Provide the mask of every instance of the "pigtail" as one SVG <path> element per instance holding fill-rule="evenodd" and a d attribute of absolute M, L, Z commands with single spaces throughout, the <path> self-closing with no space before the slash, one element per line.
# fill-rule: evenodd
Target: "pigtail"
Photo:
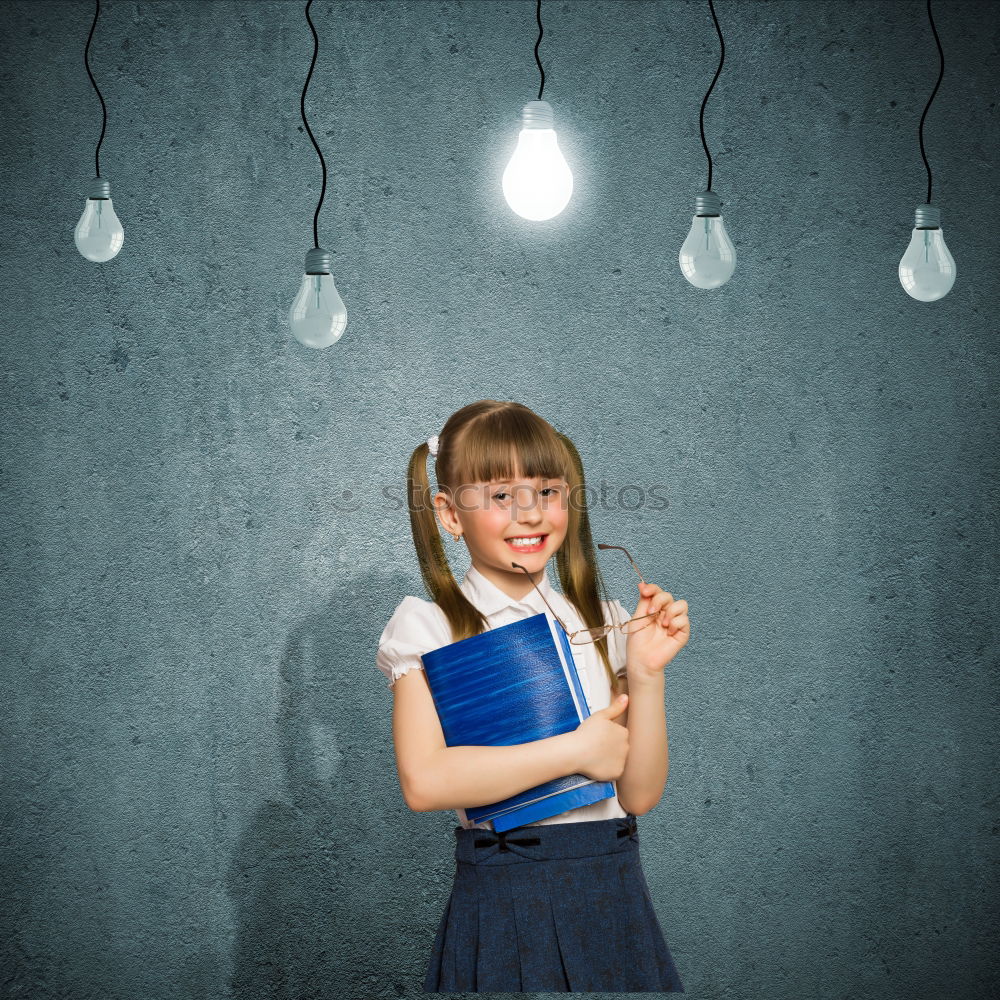
<path fill-rule="evenodd" d="M 607 599 L 607 593 L 597 560 L 590 527 L 583 466 L 579 453 L 569 438 L 557 431 L 557 435 L 566 450 L 569 460 L 569 472 L 567 479 L 570 489 L 570 505 L 566 538 L 556 555 L 557 567 L 563 594 L 578 610 L 587 627 L 603 626 L 606 622 L 600 600 Z M 618 693 L 620 684 L 610 660 L 608 649 L 608 639 L 606 635 L 594 643 L 608 676 L 613 696 Z"/>
<path fill-rule="evenodd" d="M 454 642 L 476 635 L 488 628 L 488 623 L 482 614 L 466 597 L 458 585 L 447 559 L 432 501 L 432 494 L 427 468 L 429 448 L 425 440 L 413 451 L 409 464 L 407 482 L 411 530 L 423 581 L 430 598 L 442 608 L 450 624 Z M 448 444 L 439 445 L 439 461 L 443 450 Z"/>

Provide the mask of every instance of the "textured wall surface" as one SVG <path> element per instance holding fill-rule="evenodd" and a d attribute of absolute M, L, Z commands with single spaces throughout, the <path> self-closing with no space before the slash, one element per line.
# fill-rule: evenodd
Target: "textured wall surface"
<path fill-rule="evenodd" d="M 904 294 L 895 272 L 927 185 L 916 129 L 939 65 L 923 2 L 718 2 L 728 55 L 704 121 L 739 267 L 724 289 L 702 292 L 682 279 L 676 257 L 707 175 L 697 112 L 718 60 L 718 42 L 706 2 L 545 2 L 541 59 L 576 194 L 558 219 L 534 225 L 511 214 L 498 187 L 523 103 L 538 96 L 533 2 L 316 2 L 312 11 L 322 43 L 307 105 L 331 172 L 319 229 L 351 318 L 337 346 L 312 352 L 290 338 L 284 317 L 300 281 L 322 174 L 298 111 L 313 44 L 300 2 L 114 2 L 105 2 L 90 56 L 110 113 L 100 162 L 127 234 L 123 252 L 103 266 L 82 259 L 71 240 L 92 174 L 102 114 L 82 64 L 91 3 L 6 2 L 0 6 L 0 77 L 3 87 L 3 628 L 2 995 L 157 1000 L 169 998 L 399 996 L 417 992 L 453 869 L 453 813 L 411 814 L 398 789 L 391 739 L 391 696 L 373 664 L 378 633 L 403 595 L 424 595 L 400 499 L 408 454 L 458 407 L 485 396 L 525 401 L 577 442 L 593 485 L 607 488 L 592 514 L 596 539 L 629 546 L 648 578 L 690 602 L 693 640 L 668 669 L 671 774 L 664 798 L 640 823 L 646 877 L 688 993 L 707 998 L 980 998 L 997 989 L 997 621 L 998 6 L 965 0 L 935 3 L 947 72 L 924 129 L 935 193 L 959 279 L 944 301 L 923 305 Z M 608 557 L 607 582 L 630 607 L 637 596 L 629 567 Z M 639 503 L 630 485 L 668 497 L 665 509 Z"/>

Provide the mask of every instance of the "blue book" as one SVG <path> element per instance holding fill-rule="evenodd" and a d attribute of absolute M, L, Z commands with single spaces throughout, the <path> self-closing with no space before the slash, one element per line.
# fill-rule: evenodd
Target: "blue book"
<path fill-rule="evenodd" d="M 572 731 L 590 715 L 566 632 L 547 611 L 428 652 L 421 657 L 447 746 L 505 746 L 525 743 Z M 497 833 L 608 798 L 615 795 L 613 784 L 577 774 L 560 777 L 496 803 L 465 809 L 471 822 L 492 821 Z"/>

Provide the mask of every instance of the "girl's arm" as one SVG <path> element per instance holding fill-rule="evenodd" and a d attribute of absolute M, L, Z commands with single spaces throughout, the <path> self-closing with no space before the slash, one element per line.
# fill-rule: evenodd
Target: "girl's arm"
<path fill-rule="evenodd" d="M 544 782 L 578 772 L 581 747 L 574 731 L 520 745 L 492 747 L 488 746 L 447 747 L 424 671 L 420 669 L 410 671 L 396 680 L 394 686 L 393 733 L 399 779 L 405 802 L 410 809 L 418 812 L 468 808 L 495 803 Z"/>
<path fill-rule="evenodd" d="M 629 732 L 629 751 L 624 771 L 617 780 L 618 798 L 623 808 L 637 816 L 645 814 L 656 806 L 663 794 L 669 770 L 669 754 L 664 702 L 664 675 L 661 671 L 658 676 L 623 678 L 624 684 L 623 691 L 630 695 L 625 721 Z"/>
<path fill-rule="evenodd" d="M 640 599 L 634 618 L 658 612 L 650 626 L 630 633 L 625 644 L 626 678 L 630 696 L 627 723 L 629 734 L 629 754 L 618 782 L 619 799 L 624 808 L 636 815 L 642 815 L 656 806 L 663 794 L 669 769 L 668 741 L 664 705 L 664 670 L 690 638 L 690 626 L 687 600 L 678 600 L 658 586 L 644 581 L 639 585 Z"/>

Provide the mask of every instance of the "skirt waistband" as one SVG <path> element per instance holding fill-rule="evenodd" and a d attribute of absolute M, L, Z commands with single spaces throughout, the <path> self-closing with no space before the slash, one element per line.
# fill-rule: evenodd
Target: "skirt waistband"
<path fill-rule="evenodd" d="M 454 829 L 456 838 L 455 858 L 457 862 L 476 865 L 497 865 L 611 854 L 637 849 L 639 840 L 636 816 L 630 813 L 626 817 L 570 823 L 546 824 L 519 827 L 498 833 L 487 829 L 467 829 L 457 825 Z"/>

